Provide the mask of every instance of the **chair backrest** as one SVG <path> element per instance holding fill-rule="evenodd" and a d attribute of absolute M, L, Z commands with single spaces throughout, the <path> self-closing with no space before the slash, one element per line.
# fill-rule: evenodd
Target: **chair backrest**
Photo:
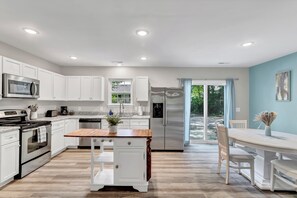
<path fill-rule="evenodd" d="M 218 141 L 219 153 L 220 157 L 226 160 L 229 160 L 229 143 L 228 130 L 224 125 L 220 124 L 217 125 Z"/>
<path fill-rule="evenodd" d="M 247 127 L 247 120 L 231 120 L 229 121 L 230 123 L 231 128 L 242 128 L 246 129 Z"/>

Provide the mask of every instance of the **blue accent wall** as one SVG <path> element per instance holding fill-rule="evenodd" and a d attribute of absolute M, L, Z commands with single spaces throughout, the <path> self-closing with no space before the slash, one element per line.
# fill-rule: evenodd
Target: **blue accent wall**
<path fill-rule="evenodd" d="M 255 115 L 263 111 L 274 111 L 278 113 L 276 120 L 272 124 L 272 130 L 297 134 L 297 75 L 297 52 L 277 59 L 254 66 L 249 69 L 249 124 L 250 128 L 258 128 L 260 123 L 254 121 Z M 275 96 L 276 89 L 275 86 L 275 74 L 281 71 L 285 71 L 287 70 L 291 70 L 291 101 L 287 102 L 276 101 Z M 261 128 L 264 128 L 263 124 Z"/>

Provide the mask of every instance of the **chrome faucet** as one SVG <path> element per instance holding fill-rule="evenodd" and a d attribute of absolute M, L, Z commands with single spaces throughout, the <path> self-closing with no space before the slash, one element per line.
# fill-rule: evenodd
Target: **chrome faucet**
<path fill-rule="evenodd" d="M 119 116 L 122 116 L 124 113 L 124 104 L 122 100 L 118 103 L 120 103 L 119 108 Z M 123 110 L 123 111 L 122 112 L 122 110 Z"/>

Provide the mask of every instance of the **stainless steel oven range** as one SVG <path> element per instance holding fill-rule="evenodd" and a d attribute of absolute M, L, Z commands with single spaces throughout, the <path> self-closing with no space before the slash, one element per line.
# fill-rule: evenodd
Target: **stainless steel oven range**
<path fill-rule="evenodd" d="M 0 110 L 0 126 L 20 126 L 20 156 L 19 173 L 15 178 L 21 178 L 35 170 L 50 161 L 51 157 L 51 121 L 26 121 L 27 114 L 25 110 Z"/>

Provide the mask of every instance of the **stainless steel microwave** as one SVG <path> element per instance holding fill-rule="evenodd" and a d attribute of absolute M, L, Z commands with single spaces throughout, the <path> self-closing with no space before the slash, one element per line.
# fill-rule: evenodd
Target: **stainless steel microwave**
<path fill-rule="evenodd" d="M 3 97 L 6 98 L 39 98 L 40 90 L 40 81 L 38 80 L 20 76 L 9 74 L 4 73 L 3 76 Z"/>

